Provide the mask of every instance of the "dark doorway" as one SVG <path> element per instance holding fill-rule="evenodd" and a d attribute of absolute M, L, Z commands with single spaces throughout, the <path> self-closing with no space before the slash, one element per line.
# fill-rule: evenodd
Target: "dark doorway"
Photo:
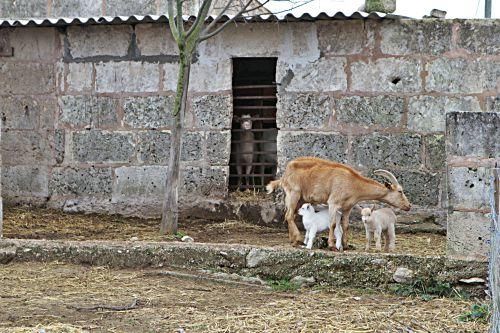
<path fill-rule="evenodd" d="M 230 190 L 237 190 L 254 189 L 259 190 L 264 189 L 266 184 L 275 177 L 277 166 L 277 151 L 276 140 L 277 136 L 276 117 L 276 68 L 277 58 L 233 58 L 233 76 L 232 80 L 233 90 L 233 110 L 232 137 L 229 184 Z"/>

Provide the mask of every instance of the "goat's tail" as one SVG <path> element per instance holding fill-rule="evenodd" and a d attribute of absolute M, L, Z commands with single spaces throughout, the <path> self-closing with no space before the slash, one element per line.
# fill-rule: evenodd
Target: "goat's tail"
<path fill-rule="evenodd" d="M 279 180 L 274 180 L 268 183 L 266 187 L 267 193 L 267 194 L 271 194 L 276 188 L 281 187 L 281 179 L 277 179 Z"/>

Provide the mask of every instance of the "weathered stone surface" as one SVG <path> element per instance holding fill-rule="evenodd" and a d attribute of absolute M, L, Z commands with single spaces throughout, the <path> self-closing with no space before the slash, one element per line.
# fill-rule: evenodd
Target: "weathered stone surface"
<path fill-rule="evenodd" d="M 3 165 L 49 165 L 52 161 L 52 144 L 50 138 L 51 133 L 48 131 L 24 131 L 10 130 L 2 133 L 1 144 L 1 153 Z"/>
<path fill-rule="evenodd" d="M 428 75 L 426 86 L 426 91 L 432 91 L 452 93 L 480 93 L 496 89 L 497 83 L 497 78 L 500 77 L 500 63 L 493 61 L 475 59 L 469 60 L 462 58 L 455 58 L 451 59 L 439 58 L 427 64 Z"/>
<path fill-rule="evenodd" d="M 500 53 L 500 23 L 496 20 L 471 20 L 463 22 L 460 26 L 460 37 L 458 45 L 463 48 L 473 53 L 496 55 Z"/>
<path fill-rule="evenodd" d="M 269 254 L 267 250 L 262 249 L 254 248 L 256 249 L 251 249 L 248 253 L 246 257 L 246 267 L 250 268 L 254 268 L 259 266 L 260 263 L 268 259 L 269 259 Z"/>
<path fill-rule="evenodd" d="M 20 60 L 24 60 L 44 62 L 52 62 L 56 54 L 57 50 L 56 43 L 56 30 L 53 28 L 42 28 L 39 27 L 35 28 L 27 28 L 13 29 L 10 33 L 10 45 L 14 50 L 14 55 L 13 59 Z"/>
<path fill-rule="evenodd" d="M 194 166 L 184 166 L 181 171 L 182 183 L 182 187 L 180 193 L 181 199 L 183 202 L 190 201 L 192 205 L 193 196 L 200 195 L 207 196 L 211 195 L 214 196 L 223 196 L 227 193 L 229 168 L 221 166 L 217 166 L 205 168 Z"/>
<path fill-rule="evenodd" d="M 54 67 L 52 64 L 32 63 L 10 63 L 0 62 L 0 94 L 4 95 L 13 94 L 21 94 L 26 95 L 52 93 L 55 89 L 55 80 Z"/>
<path fill-rule="evenodd" d="M 332 107 L 332 103 L 329 95 L 323 94 L 308 94 L 284 93 L 278 95 L 276 120 L 278 128 L 310 129 L 327 127 L 330 119 L 333 114 Z"/>
<path fill-rule="evenodd" d="M 179 66 L 180 65 L 176 62 L 172 63 L 165 63 L 163 66 L 163 90 L 165 91 L 172 92 L 176 92 L 178 76 Z M 191 85 L 191 79 L 190 81 L 190 87 Z"/>
<path fill-rule="evenodd" d="M 489 111 L 500 112 L 500 96 L 491 96 L 486 98 L 486 111 Z"/>
<path fill-rule="evenodd" d="M 66 95 L 59 98 L 60 113 L 59 118 L 60 123 L 76 128 L 82 128 L 86 127 L 95 128 L 106 128 L 116 126 L 118 122 L 117 116 L 118 100 L 108 97 L 101 97 L 85 95 L 78 96 Z"/>
<path fill-rule="evenodd" d="M 335 112 L 339 123 L 353 124 L 370 127 L 375 126 L 386 127 L 399 127 L 403 113 L 404 103 L 403 98 L 392 96 L 381 96 L 369 97 L 353 96 L 351 97 L 342 97 L 335 100 Z"/>
<path fill-rule="evenodd" d="M 67 33 L 69 52 L 74 59 L 102 56 L 115 56 L 122 57 L 127 55 L 131 39 L 132 27 L 128 25 L 100 26 L 100 25 L 88 26 L 72 26 L 68 28 Z"/>
<path fill-rule="evenodd" d="M 338 254 L 325 251 L 314 252 L 314 256 L 308 251 L 290 248 L 273 249 L 253 246 L 232 244 L 214 244 L 166 242 L 144 242 L 131 244 L 126 242 L 86 241 L 71 242 L 65 241 L 21 240 L 3 240 L 0 246 L 0 258 L 10 257 L 14 262 L 67 262 L 75 264 L 141 269 L 147 267 L 157 267 L 166 263 L 173 267 L 182 267 L 199 271 L 203 270 L 232 272 L 252 276 L 258 276 L 262 279 L 288 279 L 294 276 L 303 276 L 314 277 L 318 284 L 338 287 L 345 286 L 352 288 L 379 288 L 391 285 L 395 268 L 403 266 L 413 271 L 416 276 L 425 288 L 435 285 L 437 281 L 455 286 L 458 280 L 472 276 L 486 278 L 489 266 L 483 262 L 455 260 L 440 256 L 416 256 L 392 254 L 388 263 L 378 264 L 373 262 L 381 259 L 379 254 L 354 253 Z M 261 257 L 255 262 L 248 260 L 257 255 Z M 263 283 L 254 279 L 250 282 Z M 484 295 L 484 286 L 480 291 Z M 227 273 L 222 278 L 227 278 Z"/>
<path fill-rule="evenodd" d="M 204 140 L 204 132 L 184 132 L 182 138 L 181 161 L 195 161 L 203 159 L 203 155 L 202 148 Z"/>
<path fill-rule="evenodd" d="M 290 281 L 290 282 L 299 286 L 309 286 L 314 285 L 316 281 L 314 277 L 310 276 L 311 277 L 305 277 L 298 275 L 299 276 L 294 276 Z"/>
<path fill-rule="evenodd" d="M 452 22 L 440 20 L 427 20 L 392 20 L 382 21 L 380 34 L 382 38 L 380 47 L 382 52 L 386 54 L 397 55 L 420 53 L 436 55 L 449 51 L 451 48 L 452 26 Z"/>
<path fill-rule="evenodd" d="M 364 11 L 368 12 L 368 13 L 372 12 L 393 13 L 396 9 L 396 0 L 366 0 L 365 3 L 364 7 Z"/>
<path fill-rule="evenodd" d="M 231 90 L 232 74 L 232 67 L 230 59 L 218 62 L 201 62 L 201 60 L 191 66 L 189 92 L 214 92 L 227 91 Z M 164 82 L 175 77 L 175 82 L 177 79 L 177 75 L 173 75 L 165 71 Z M 171 66 L 166 66 L 163 68 L 171 68 Z M 172 81 L 168 84 L 171 85 Z M 178 67 L 176 71 L 178 71 Z"/>
<path fill-rule="evenodd" d="M 130 201 L 131 204 L 139 204 L 140 201 L 152 201 L 161 202 L 163 198 L 166 178 L 167 176 L 167 166 L 146 166 L 138 167 L 132 166 L 130 167 L 122 167 L 114 169 L 115 178 L 112 197 L 113 202 L 125 202 Z"/>
<path fill-rule="evenodd" d="M 329 21 L 324 23 L 320 21 L 317 23 L 318 29 L 318 33 L 319 47 L 322 55 L 341 55 L 358 54 L 362 52 L 364 46 L 365 40 L 364 22 L 361 20 L 354 20 L 350 21 Z"/>
<path fill-rule="evenodd" d="M 48 194 L 48 168 L 41 166 L 30 166 L 18 165 L 16 166 L 4 166 L 2 169 L 2 195 L 7 198 L 18 197 L 46 197 Z"/>
<path fill-rule="evenodd" d="M 278 154 L 278 164 L 282 170 L 288 161 L 297 157 L 304 156 L 312 156 L 329 159 L 339 162 L 346 162 L 347 152 L 347 137 L 339 134 L 331 133 L 320 133 L 316 132 L 312 133 L 300 132 L 279 131 L 277 140 Z"/>
<path fill-rule="evenodd" d="M 398 267 L 395 272 L 393 276 L 393 280 L 396 282 L 401 283 L 410 284 L 413 282 L 414 276 L 414 272 L 411 270 L 405 267 Z"/>
<path fill-rule="evenodd" d="M 500 158 L 500 125 L 500 113 L 496 112 L 451 112 L 446 114 L 446 126 L 447 140 L 446 147 L 448 155 L 465 156 L 472 156 L 484 158 Z"/>
<path fill-rule="evenodd" d="M 395 58 L 385 58 L 367 62 L 361 61 L 355 62 L 351 64 L 352 81 L 351 86 L 351 90 L 355 91 L 376 92 L 417 92 L 421 90 L 422 83 L 420 77 L 421 65 L 418 60 Z"/>
<path fill-rule="evenodd" d="M 144 164 L 155 165 L 159 164 L 163 165 L 167 164 L 169 160 L 170 146 L 170 131 L 165 131 L 152 130 L 150 131 L 142 131 L 137 134 L 138 142 L 137 146 L 138 158 L 139 162 Z"/>
<path fill-rule="evenodd" d="M 347 88 L 347 76 L 344 69 L 346 65 L 346 59 L 337 57 L 335 58 L 321 58 L 313 62 L 303 63 L 289 63 L 279 60 L 277 66 L 277 81 L 281 83 L 280 90 L 288 92 L 318 92 L 345 91 Z"/>
<path fill-rule="evenodd" d="M 490 233 L 491 219 L 488 214 L 484 214 L 471 212 L 461 212 L 455 211 L 448 215 L 447 248 L 447 254 L 454 257 L 472 259 L 486 259 L 488 255 L 490 248 L 489 242 L 490 238 Z"/>
<path fill-rule="evenodd" d="M 230 156 L 231 142 L 231 133 L 228 129 L 224 131 L 210 132 L 207 133 L 206 144 L 206 162 L 210 165 L 228 165 Z"/>
<path fill-rule="evenodd" d="M 435 135 L 431 135 L 425 136 L 424 140 L 425 146 L 425 164 L 428 169 L 433 170 L 443 170 L 445 166 L 446 157 L 445 150 L 445 140 L 444 135 L 440 134 Z"/>
<path fill-rule="evenodd" d="M 437 97 L 433 96 L 419 96 L 410 98 L 408 108 L 408 129 L 416 131 L 445 131 L 445 113 L 451 111 L 481 111 L 479 101 L 474 97 L 469 96 L 463 97 L 449 97 L 441 96 Z"/>
<path fill-rule="evenodd" d="M 375 134 L 356 137 L 352 145 L 353 149 L 354 160 L 357 166 L 362 168 L 405 167 L 413 167 L 418 168 L 423 162 L 421 157 L 422 143 L 422 139 L 420 135 L 407 133 L 399 134 L 381 134 L 375 133 Z"/>
<path fill-rule="evenodd" d="M 159 69 L 158 64 L 142 62 L 131 62 L 125 61 L 123 62 L 101 62 L 95 65 L 96 69 L 96 91 L 105 93 L 106 92 L 155 92 L 159 90 Z"/>
<path fill-rule="evenodd" d="M 119 16 L 142 15 L 153 15 L 157 14 L 156 5 L 156 0 L 137 0 L 133 1 L 113 0 L 106 0 L 106 5 L 105 9 L 106 15 L 111 16 Z"/>
<path fill-rule="evenodd" d="M 56 111 L 56 106 L 53 98 L 38 98 L 19 96 L 15 96 L 11 97 L 0 97 L 0 114 L 2 115 L 3 119 L 2 125 L 4 129 L 16 129 L 33 130 L 40 127 L 43 128 L 49 127 L 49 122 L 54 119 L 54 115 Z M 53 126 L 53 121 L 50 125 Z"/>
<path fill-rule="evenodd" d="M 214 58 L 223 55 L 228 58 L 235 57 L 267 57 L 278 56 L 282 40 L 282 36 L 279 30 L 274 23 L 262 23 L 264 24 L 247 25 L 243 28 L 242 26 L 229 25 L 222 33 L 215 37 L 214 44 L 220 48 L 217 53 L 214 52 L 210 53 Z M 241 48 L 243 39 L 245 42 L 245 47 Z M 267 38 L 262 38 L 263 35 Z"/>
<path fill-rule="evenodd" d="M 289 59 L 294 59 L 299 62 L 314 61 L 320 57 L 320 51 L 318 43 L 318 32 L 317 25 L 313 24 L 308 24 L 305 22 L 296 22 L 294 23 L 290 22 L 287 25 L 282 27 L 283 29 L 281 32 L 283 35 L 280 47 L 280 56 Z"/>
<path fill-rule="evenodd" d="M 61 129 L 56 129 L 54 135 L 54 144 L 55 156 L 56 163 L 60 164 L 64 161 L 65 151 L 65 131 Z"/>
<path fill-rule="evenodd" d="M 388 168 L 396 177 L 403 188 L 405 194 L 411 203 L 412 205 L 423 206 L 436 206 L 439 202 L 439 193 L 442 175 L 439 173 L 430 173 L 419 171 L 399 171 Z M 385 182 L 385 178 L 372 177 Z"/>
<path fill-rule="evenodd" d="M 85 195 L 106 195 L 111 194 L 112 188 L 112 172 L 111 168 L 63 168 L 57 167 L 52 169 L 52 173 L 49 182 L 49 189 L 50 195 L 70 195 L 74 196 Z"/>
<path fill-rule="evenodd" d="M 114 132 L 93 130 L 89 131 L 74 132 L 72 138 L 72 144 L 71 148 L 74 160 L 81 162 L 116 163 L 130 163 L 134 158 L 135 145 L 132 133 L 128 132 Z"/>
<path fill-rule="evenodd" d="M 191 104 L 191 108 L 193 115 L 195 118 L 195 126 L 200 128 L 213 129 L 231 129 L 232 101 L 232 97 L 229 95 L 206 95 L 202 96 L 193 97 Z"/>
<path fill-rule="evenodd" d="M 138 48 L 143 56 L 170 55 L 178 55 L 179 51 L 177 45 L 172 36 L 168 31 L 168 24 L 140 24 L 135 27 Z"/>
<path fill-rule="evenodd" d="M 51 17 L 99 17 L 103 15 L 102 11 L 102 0 L 52 0 L 51 11 Z"/>
<path fill-rule="evenodd" d="M 489 209 L 489 204 L 490 190 L 491 186 L 490 181 L 491 174 L 488 168 L 481 167 L 477 168 L 457 167 L 448 167 L 448 197 L 449 203 L 455 210 L 460 209 Z"/>
<path fill-rule="evenodd" d="M 67 88 L 69 92 L 88 92 L 92 90 L 93 86 L 93 63 L 68 63 L 68 70 L 66 76 L 66 82 Z"/>
<path fill-rule="evenodd" d="M 171 123 L 172 113 L 175 96 L 149 96 L 147 97 L 130 97 L 125 100 L 123 109 L 124 111 L 124 123 L 133 128 L 160 128 L 169 127 Z"/>
<path fill-rule="evenodd" d="M 47 4 L 46 0 L 18 0 L 14 1 L 10 0 L 2 0 L 0 3 L 0 17 L 7 19 L 31 18 L 34 17 L 48 17 Z"/>

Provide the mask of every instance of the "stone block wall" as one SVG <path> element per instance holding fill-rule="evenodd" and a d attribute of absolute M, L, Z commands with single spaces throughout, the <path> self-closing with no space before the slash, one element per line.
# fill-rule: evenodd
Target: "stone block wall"
<path fill-rule="evenodd" d="M 447 232 L 448 240 L 448 254 L 459 258 L 486 259 L 490 249 L 491 219 L 490 195 L 492 185 L 491 178 L 491 169 L 500 164 L 500 113 L 494 112 L 451 112 L 446 115 L 446 142 L 449 207 Z"/>
<path fill-rule="evenodd" d="M 277 57 L 278 107 L 278 160 L 281 172 L 292 157 L 314 155 L 348 163 L 371 177 L 374 169 L 385 168 L 395 173 L 415 207 L 414 212 L 435 216 L 443 224 L 447 205 L 445 178 L 445 112 L 459 109 L 465 111 L 497 111 L 500 73 L 498 21 L 401 20 L 347 20 L 292 23 L 259 23 L 230 26 L 222 33 L 200 45 L 192 70 L 182 161 L 184 180 L 182 195 L 185 207 L 202 206 L 212 210 L 227 197 L 228 164 L 230 152 L 232 57 Z M 100 211 L 139 215 L 158 215 L 170 145 L 170 115 L 177 75 L 177 49 L 164 23 L 130 25 L 0 29 L 0 34 L 7 34 L 15 56 L 0 58 L 0 96 L 5 127 L 2 140 L 4 196 L 9 201 L 44 202 L 70 210 Z"/>

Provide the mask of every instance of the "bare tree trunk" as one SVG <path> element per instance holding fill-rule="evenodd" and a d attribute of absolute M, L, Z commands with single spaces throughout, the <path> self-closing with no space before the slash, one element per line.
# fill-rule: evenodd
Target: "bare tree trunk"
<path fill-rule="evenodd" d="M 179 214 L 178 199 L 178 193 L 180 178 L 180 165 L 182 141 L 182 131 L 187 99 L 191 59 L 191 54 L 186 54 L 181 51 L 180 56 L 180 60 L 176 99 L 174 105 L 174 112 L 170 144 L 170 152 L 165 191 L 165 199 L 163 203 L 162 216 L 160 231 L 161 234 L 172 233 L 176 233 L 178 228 L 178 218 Z"/>
<path fill-rule="evenodd" d="M 496 168 L 492 170 L 493 176 L 493 188 L 491 200 L 492 216 L 491 252 L 490 259 L 490 269 L 489 276 L 490 290 L 492 297 L 492 301 L 491 333 L 500 333 L 500 215 L 500 168 Z"/>
<path fill-rule="evenodd" d="M 3 236 L 3 209 L 2 190 L 1 178 L 2 172 L 2 165 L 1 146 L 1 141 L 2 123 L 2 119 L 0 119 L 0 240 Z"/>

